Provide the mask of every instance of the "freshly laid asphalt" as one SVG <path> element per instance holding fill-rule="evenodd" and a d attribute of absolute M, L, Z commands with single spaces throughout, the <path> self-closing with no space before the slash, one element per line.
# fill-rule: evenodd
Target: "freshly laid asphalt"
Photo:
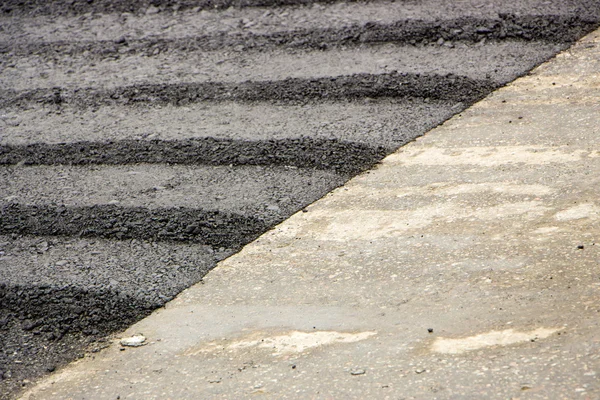
<path fill-rule="evenodd" d="M 49 2 L 40 0 L 33 2 L 3 2 L 0 20 L 0 129 L 0 396 L 11 397 L 44 374 L 107 345 L 109 336 L 139 320 L 202 279 L 216 264 L 276 225 L 391 153 L 572 44 L 600 24 L 600 4 L 595 1 L 557 2 L 527 1 L 510 4 L 480 0 L 467 2 L 313 2 L 302 6 L 276 2 L 238 4 L 174 2 Z M 421 168 L 405 172 L 420 177 Z"/>

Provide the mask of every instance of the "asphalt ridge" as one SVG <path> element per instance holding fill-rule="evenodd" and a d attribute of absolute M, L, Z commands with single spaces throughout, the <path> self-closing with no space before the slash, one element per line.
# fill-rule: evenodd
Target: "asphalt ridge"
<path fill-rule="evenodd" d="M 80 0 L 61 0 L 57 1 L 41 0 L 6 0 L 0 10 L 6 15 L 42 15 L 46 14 L 55 15 L 69 14 L 74 15 L 93 13 L 121 13 L 125 12 L 147 14 L 151 15 L 162 12 L 176 12 L 191 9 L 195 12 L 203 10 L 230 8 L 263 7 L 298 6 L 328 4 L 336 4 L 337 2 L 329 0 L 179 0 L 166 1 L 146 0 L 122 1 L 96 0 L 92 2 Z M 417 1 L 403 0 L 398 2 L 402 8 L 413 9 L 425 8 L 435 12 L 432 6 L 442 6 L 446 9 L 462 11 L 467 5 L 473 8 L 470 12 L 475 12 L 479 9 L 486 8 L 494 10 L 512 9 L 529 10 L 540 7 L 547 11 L 564 8 L 577 7 L 577 11 L 594 10 L 594 6 L 591 2 L 572 5 L 560 3 L 550 3 L 537 0 L 526 0 L 513 4 L 503 4 L 499 5 L 483 0 L 471 0 L 467 3 L 454 4 L 449 1 L 421 0 Z M 371 3 L 393 5 L 394 1 L 387 2 L 367 1 L 358 3 L 362 5 Z"/>
<path fill-rule="evenodd" d="M 130 15 L 107 12 L 107 2 L 92 5 L 39 2 L 4 5 L 0 50 L 9 57 L 2 61 L 0 114 L 0 163 L 7 180 L 20 176 L 33 185 L 35 168 L 83 168 L 81 176 L 97 176 L 79 188 L 74 173 L 48 175 L 48 189 L 25 191 L 6 184 L 0 190 L 2 248 L 0 255 L 2 270 L 0 317 L 2 336 L 0 367 L 2 396 L 11 396 L 35 378 L 73 359 L 110 333 L 126 327 L 198 280 L 218 262 L 272 226 L 368 167 L 399 146 L 411 140 L 545 60 L 599 24 L 599 3 L 585 0 L 570 5 L 533 1 L 509 5 L 498 2 L 472 1 L 473 8 L 424 1 L 315 4 L 308 6 L 237 8 L 199 12 L 182 2 L 181 12 L 165 2 Z M 157 208 L 133 184 L 119 195 L 136 199 L 128 206 L 108 201 L 93 188 L 109 182 L 114 165 L 135 168 L 189 166 L 210 169 L 228 168 L 239 177 L 230 183 L 230 191 L 213 188 L 214 183 L 202 182 L 197 191 L 178 194 L 178 185 L 158 185 L 145 173 L 133 177 L 167 201 Z M 215 52 L 204 64 L 216 72 L 214 76 L 178 75 L 175 67 L 184 52 L 209 51 Z M 389 70 L 368 62 L 355 64 L 351 73 L 343 72 L 343 62 L 368 58 L 372 47 L 389 45 L 400 60 Z M 158 65 L 140 78 L 132 67 L 116 73 L 121 82 L 93 76 L 108 73 L 119 61 L 133 67 L 146 57 L 157 65 L 161 59 L 169 62 L 164 77 Z M 305 64 L 300 77 L 289 65 L 270 78 L 268 71 L 259 77 L 261 57 L 285 65 L 304 57 L 315 60 Z M 204 195 L 203 191 L 214 198 L 194 208 L 167 199 Z M 457 67 L 432 71 L 432 60 L 451 54 Z M 244 51 L 249 51 L 247 61 L 255 59 L 255 76 L 237 77 L 244 68 Z M 160 255 L 172 250 L 189 256 L 184 267 Z M 70 203 L 51 189 L 65 187 L 71 198 L 86 198 L 86 205 Z M 126 248 L 150 249 L 146 258 L 134 259 L 126 255 Z M 97 61 L 107 68 L 86 73 L 94 84 L 82 84 L 81 75 Z M 119 268 L 119 261 L 103 264 L 112 250 L 133 269 Z M 21 281 L 17 276 L 19 269 L 48 280 Z M 475 65 L 462 67 L 459 62 L 463 49 Z M 214 115 L 205 125 L 196 122 L 197 112 Z M 222 111 L 230 112 L 233 128 L 221 123 Z M 243 188 L 248 176 L 253 184 L 258 197 Z M 21 62 L 28 62 L 27 73 L 14 74 Z M 80 252 L 97 256 L 95 261 L 81 258 Z M 128 282 L 133 270 L 138 278 L 134 286 Z M 402 62 L 402 46 L 408 49 L 409 58 Z M 77 12 L 99 12 L 106 14 L 77 16 Z M 278 181 L 264 172 L 277 170 Z M 222 67 L 222 55 L 234 60 Z M 376 115 L 381 106 L 384 122 Z M 236 210 L 237 197 L 245 199 Z M 265 4 L 239 3 L 241 7 Z"/>
<path fill-rule="evenodd" d="M 30 144 L 19 146 L 5 145 L 0 155 L 0 165 L 53 165 L 57 164 L 76 165 L 153 163 L 209 165 L 237 165 L 274 166 L 281 165 L 305 168 L 327 169 L 344 174 L 358 173 L 385 155 L 385 150 L 381 147 L 373 147 L 358 143 L 347 143 L 333 140 L 289 139 L 255 142 L 204 138 L 175 141 L 143 140 L 126 140 L 107 143 L 89 142 L 80 142 L 65 144 Z"/>
<path fill-rule="evenodd" d="M 419 44 L 426 45 L 432 43 L 477 43 L 483 40 L 502 40 L 511 39 L 533 41 L 572 42 L 595 26 L 595 20 L 591 18 L 581 18 L 574 16 L 525 16 L 505 15 L 503 19 L 465 18 L 447 21 L 398 21 L 387 25 L 381 24 L 358 25 L 349 27 L 286 31 L 269 34 L 243 33 L 232 34 L 226 31 L 218 34 L 167 38 L 154 37 L 138 39 L 117 37 L 111 40 L 71 42 L 59 39 L 50 42 L 38 43 L 26 41 L 25 43 L 2 41 L 3 52 L 19 55 L 39 54 L 43 56 L 51 56 L 58 53 L 77 54 L 83 53 L 95 57 L 118 57 L 122 54 L 138 54 L 151 56 L 170 51 L 213 51 L 225 48 L 240 50 L 258 49 L 263 50 L 284 46 L 295 49 L 314 49 L 323 50 L 335 46 L 351 46 L 392 42 L 415 45 Z"/>
<path fill-rule="evenodd" d="M 240 83 L 212 82 L 165 85 L 148 84 L 122 87 L 111 89 L 86 89 L 63 90 L 59 88 L 37 89 L 31 91 L 17 92 L 6 90 L 0 93 L 3 99 L 0 107 L 26 107 L 32 103 L 52 105 L 75 104 L 80 108 L 119 104 L 124 105 L 140 103 L 185 105 L 197 102 L 239 101 L 244 102 L 271 101 L 289 103 L 303 103 L 313 100 L 352 100 L 368 98 L 426 98 L 438 100 L 474 102 L 490 91 L 497 87 L 493 82 L 449 74 L 443 76 L 435 74 L 404 74 L 395 72 L 380 74 L 361 74 L 312 79 L 290 78 L 277 82 L 262 81 L 256 82 L 248 81 Z"/>
<path fill-rule="evenodd" d="M 553 21 L 568 19 L 593 22 L 598 8 L 594 1 L 552 2 L 533 0 L 504 4 L 480 0 L 461 2 L 428 0 L 415 2 L 391 2 L 387 1 L 347 3 L 335 3 L 324 6 L 238 9 L 197 13 L 191 12 L 181 13 L 169 12 L 147 15 L 122 14 L 118 13 L 64 17 L 2 18 L 6 28 L 0 35 L 0 41 L 20 45 L 35 42 L 50 43 L 68 40 L 76 33 L 79 42 L 112 41 L 124 46 L 130 40 L 144 39 L 156 41 L 200 37 L 215 38 L 230 36 L 232 41 L 259 36 L 276 37 L 281 34 L 289 38 L 292 34 L 312 31 L 331 34 L 337 30 L 360 29 L 369 34 L 368 27 L 389 26 L 395 24 L 413 26 L 421 32 L 427 31 L 418 27 L 425 25 L 443 26 L 450 21 L 466 21 L 465 27 L 451 25 L 453 30 L 446 33 L 458 38 L 476 33 L 479 40 L 496 30 L 498 35 L 506 28 L 514 28 L 518 34 L 518 26 L 512 26 L 510 19 L 512 15 L 526 19 L 538 18 L 540 32 L 563 33 L 554 37 L 561 40 L 577 24 L 570 26 L 563 24 L 557 27 Z M 487 19 L 497 21 L 506 21 L 507 27 L 489 27 L 479 24 Z M 520 39 L 530 40 L 526 35 L 519 35 Z M 329 41 L 326 34 L 321 40 Z M 340 40 L 333 34 L 333 39 Z"/>

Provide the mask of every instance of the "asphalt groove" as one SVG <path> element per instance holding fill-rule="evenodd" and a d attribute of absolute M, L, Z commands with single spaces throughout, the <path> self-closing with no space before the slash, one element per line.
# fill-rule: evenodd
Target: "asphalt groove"
<path fill-rule="evenodd" d="M 115 327 L 114 321 L 117 316 L 117 312 L 133 322 L 141 308 L 147 315 L 156 304 L 145 302 L 133 296 L 118 291 L 112 291 L 105 288 L 83 288 L 74 286 L 24 285 L 12 285 L 0 284 L 0 296 L 3 300 L 2 309 L 3 313 L 14 313 L 19 315 L 26 321 L 23 327 L 25 331 L 37 330 L 52 340 L 59 340 L 67 332 L 76 331 L 90 333 L 107 333 Z M 52 325 L 48 324 L 43 325 L 36 322 L 43 318 L 48 318 L 52 320 Z M 106 306 L 107 301 L 113 304 L 110 308 Z"/>
<path fill-rule="evenodd" d="M 162 241 L 192 242 L 219 247 L 236 248 L 254 239 L 268 227 L 260 218 L 225 213 L 220 211 L 206 211 L 195 209 L 165 209 L 129 208 L 112 205 L 99 205 L 90 207 L 34 206 L 12 203 L 3 206 L 1 210 L 0 234 L 55 236 L 95 237 L 124 240 L 131 239 Z"/>
<path fill-rule="evenodd" d="M 194 13 L 157 13 L 150 15 L 128 14 L 107 14 L 85 15 L 78 17 L 65 17 L 1 18 L 5 29 L 0 32 L 0 41 L 17 45 L 35 42 L 45 45 L 49 42 L 63 41 L 70 42 L 96 42 L 115 41 L 123 43 L 140 39 L 154 40 L 196 37 L 215 38 L 228 36 L 245 40 L 238 43 L 243 47 L 250 37 L 289 37 L 291 31 L 301 36 L 303 32 L 324 32 L 321 39 L 327 41 L 328 35 L 340 31 L 363 29 L 368 26 L 373 28 L 406 24 L 423 31 L 416 24 L 426 24 L 428 28 L 450 24 L 455 29 L 454 21 L 466 21 L 468 25 L 457 27 L 467 32 L 479 30 L 483 36 L 489 28 L 479 23 L 487 21 L 510 21 L 512 16 L 525 19 L 542 18 L 540 29 L 549 30 L 543 26 L 554 20 L 567 19 L 598 20 L 599 5 L 591 1 L 561 2 L 549 2 L 541 0 L 529 0 L 502 4 L 479 0 L 471 0 L 468 5 L 451 1 L 422 0 L 418 2 L 391 2 L 387 1 L 351 3 L 339 2 L 324 6 L 239 9 Z M 564 26 L 564 35 L 572 28 Z M 472 21 L 478 25 L 472 26 L 467 21 Z M 457 35 L 463 32 L 450 32 Z"/>
<path fill-rule="evenodd" d="M 59 144 L 36 143 L 21 146 L 9 145 L 0 146 L 0 165 L 58 165 L 77 165 L 158 163 L 194 165 L 220 165 L 289 166 L 330 170 L 343 174 L 356 174 L 381 159 L 387 152 L 382 146 L 374 147 L 358 143 L 346 143 L 333 140 L 315 140 L 310 138 L 277 140 L 253 142 L 206 138 L 177 141 L 143 140 L 126 140 L 111 142 L 82 142 Z"/>
<path fill-rule="evenodd" d="M 146 103 L 156 105 L 185 105 L 200 102 L 215 102 L 230 101 L 245 102 L 268 101 L 282 103 L 300 103 L 308 101 L 331 101 L 347 99 L 352 100 L 368 98 L 427 98 L 435 100 L 460 101 L 473 102 L 481 98 L 499 85 L 487 80 L 478 80 L 455 75 L 395 73 L 379 74 L 358 74 L 347 76 L 308 79 L 290 78 L 280 81 L 269 81 L 232 83 L 224 82 L 206 82 L 168 85 L 162 84 L 151 84 L 128 86 L 109 89 L 84 88 L 72 90 L 57 88 L 37 89 L 21 92 L 10 90 L 0 90 L 0 108 L 25 107 L 30 104 L 71 105 L 82 108 L 116 104 L 124 106 Z"/>
<path fill-rule="evenodd" d="M 56 345 L 75 355 L 92 342 L 96 348 L 104 346 L 102 340 L 94 342 L 94 338 L 98 338 L 122 328 L 124 320 L 135 321 L 141 314 L 148 314 L 185 288 L 201 279 L 218 262 L 232 252 L 228 249 L 215 250 L 209 246 L 163 242 L 159 244 L 135 240 L 127 241 L 67 237 L 23 236 L 16 239 L 10 235 L 0 237 L 2 248 L 13 257 L 19 257 L 19 263 L 8 263 L 0 269 L 0 317 L 5 335 L 0 335 L 0 348 L 4 357 L 16 353 L 23 368 L 51 370 L 57 366 Z M 25 349 L 29 349 L 36 357 L 23 357 L 19 355 Z M 18 335 L 6 335 L 14 330 L 22 333 Z M 3 362 L 2 367 L 16 369 Z"/>
<path fill-rule="evenodd" d="M 275 0 L 85 1 L 6 1 L 0 7 L 0 175 L 3 181 L 0 185 L 0 397 L 14 397 L 28 382 L 105 343 L 106 336 L 138 320 L 199 280 L 220 261 L 276 224 L 379 161 L 382 157 L 534 67 L 600 24 L 600 4 L 594 1 L 552 2 L 533 0 L 511 3 L 482 0 L 462 2 L 424 0 L 348 2 Z"/>
<path fill-rule="evenodd" d="M 402 20 L 387 24 L 374 22 L 334 28 L 297 29 L 292 31 L 284 31 L 267 34 L 249 33 L 227 33 L 169 38 L 156 37 L 137 39 L 118 38 L 113 40 L 89 41 L 57 41 L 41 43 L 37 42 L 0 42 L 0 52 L 19 56 L 34 53 L 48 57 L 54 54 L 90 54 L 98 58 L 124 54 L 139 54 L 150 56 L 169 51 L 213 51 L 225 48 L 252 49 L 265 49 L 282 47 L 312 49 L 325 49 L 335 46 L 352 46 L 381 43 L 418 44 L 436 43 L 441 40 L 448 42 L 477 43 L 483 40 L 490 41 L 512 39 L 530 41 L 546 41 L 554 43 L 570 43 L 597 26 L 600 20 L 594 16 L 550 15 L 525 15 L 503 14 L 498 18 L 477 18 L 467 17 L 445 20 Z"/>
<path fill-rule="evenodd" d="M 0 288 L 2 303 L 0 315 L 16 328 L 20 325 L 19 320 L 26 320 L 22 324 L 25 332 L 39 331 L 52 342 L 60 339 L 56 334 L 69 336 L 72 331 L 87 332 L 105 329 L 105 333 L 120 326 L 119 313 L 123 312 L 130 318 L 135 318 L 136 309 L 150 311 L 170 299 L 185 288 L 201 279 L 217 262 L 232 253 L 230 249 L 212 247 L 199 244 L 168 242 L 155 243 L 138 240 L 110 240 L 94 238 L 38 236 L 24 236 L 14 239 L 12 235 L 0 236 L 0 242 L 5 250 L 21 260 L 19 264 L 9 264 L 0 270 L 2 281 Z M 37 324 L 45 315 L 51 315 L 52 323 Z M 21 336 L 13 345 L 15 350 L 27 340 Z M 86 318 L 92 318 L 99 323 L 86 325 Z M 10 318 L 13 313 L 20 315 L 19 319 Z M 7 340 L 3 343 L 9 346 L 11 341 Z M 23 362 L 36 361 L 24 358 Z M 38 348 L 43 349 L 44 341 Z M 156 259 L 163 260 L 156 264 Z M 153 290 L 143 290 L 149 287 Z"/>

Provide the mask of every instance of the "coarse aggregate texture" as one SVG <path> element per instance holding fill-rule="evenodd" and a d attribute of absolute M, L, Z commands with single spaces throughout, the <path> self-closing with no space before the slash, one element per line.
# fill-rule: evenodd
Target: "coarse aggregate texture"
<path fill-rule="evenodd" d="M 265 223 L 259 219 L 215 211 L 180 209 L 156 209 L 119 207 L 112 205 L 98 205 L 90 207 L 41 206 L 32 206 L 17 204 L 9 204 L 2 207 L 2 223 L 0 233 L 23 235 L 47 235 L 112 238 L 122 240 L 137 238 L 145 240 L 169 240 L 187 242 L 195 242 L 215 246 L 234 246 L 251 240 L 266 229 Z"/>
<path fill-rule="evenodd" d="M 115 41 L 122 45 L 129 41 L 146 38 L 152 40 L 203 37 L 211 38 L 222 46 L 224 40 L 236 41 L 243 46 L 252 45 L 252 37 L 279 38 L 275 45 L 286 45 L 285 38 L 294 41 L 293 36 L 303 40 L 307 33 L 314 32 L 314 38 L 326 42 L 334 42 L 344 38 L 353 40 L 347 33 L 364 33 L 371 37 L 375 31 L 381 39 L 385 41 L 377 27 L 388 29 L 398 23 L 396 30 L 387 40 L 409 36 L 412 29 L 402 29 L 406 25 L 425 37 L 414 35 L 406 40 L 433 39 L 432 33 L 444 32 L 443 26 L 452 27 L 447 33 L 457 38 L 470 37 L 481 39 L 495 30 L 500 39 L 500 25 L 495 29 L 486 26 L 485 22 L 505 22 L 511 28 L 511 18 L 537 21 L 538 31 L 559 41 L 567 39 L 570 31 L 577 28 L 577 21 L 593 21 L 598 17 L 598 2 L 585 0 L 562 2 L 551 2 L 539 0 L 500 3 L 495 1 L 481 0 L 464 2 L 428 0 L 415 2 L 339 2 L 326 6 L 241 9 L 194 13 L 161 13 L 149 15 L 138 15 L 114 13 L 65 17 L 59 17 L 55 15 L 36 18 L 2 18 L 5 28 L 0 34 L 0 42 L 17 44 L 41 42 L 46 46 L 48 42 L 69 41 L 76 33 L 78 42 Z M 515 33 L 519 39 L 532 39 L 518 32 L 525 27 L 514 26 Z M 568 19 L 572 25 L 563 23 L 556 26 L 553 21 L 558 21 Z M 429 28 L 438 27 L 431 32 Z"/>
<path fill-rule="evenodd" d="M 5 14 L 10 15 L 23 13 L 30 14 L 80 14 L 87 13 L 140 12 L 150 14 L 167 11 L 176 11 L 190 9 L 195 11 L 236 7 L 256 7 L 311 4 L 322 3 L 331 3 L 335 0 L 179 0 L 167 1 L 145 0 L 123 1 L 100 0 L 90 1 L 86 0 L 52 1 L 45 0 L 21 1 L 10 0 L 5 2 L 0 10 Z"/>
<path fill-rule="evenodd" d="M 216 263 L 232 252 L 227 249 L 213 250 L 211 246 L 201 245 L 150 242 L 141 240 L 119 241 L 98 239 L 8 235 L 0 237 L 2 267 L 0 274 L 2 281 L 0 288 L 0 349 L 5 365 L 10 367 L 3 370 L 4 378 L 9 383 L 12 377 L 31 376 L 31 370 L 50 371 L 74 356 L 82 355 L 82 350 L 88 347 L 95 351 L 104 345 L 102 337 L 133 322 L 175 296 L 178 292 L 201 279 Z"/>
<path fill-rule="evenodd" d="M 540 41 L 524 43 L 519 41 L 492 42 L 486 45 L 465 43 L 449 43 L 441 41 L 430 45 L 406 45 L 391 43 L 370 46 L 340 47 L 325 51 L 275 49 L 269 52 L 232 50 L 216 51 L 192 51 L 178 52 L 171 49 L 150 57 L 140 54 L 119 53 L 118 58 L 108 56 L 96 59 L 91 67 L 90 60 L 95 54 L 78 55 L 56 53 L 50 61 L 38 54 L 26 57 L 8 53 L 0 62 L 3 89 L 22 91 L 38 88 L 52 88 L 79 89 L 83 87 L 100 88 L 113 88 L 149 82 L 168 84 L 216 81 L 221 82 L 276 81 L 288 78 L 309 79 L 366 73 L 375 75 L 395 71 L 414 74 L 463 75 L 479 80 L 493 79 L 495 83 L 506 83 L 522 73 L 528 64 L 533 67 L 568 45 Z"/>
<path fill-rule="evenodd" d="M 30 144 L 22 146 L 4 145 L 0 151 L 0 164 L 5 165 L 17 164 L 36 165 L 71 164 L 75 165 L 100 164 L 165 163 L 176 164 L 227 165 L 281 165 L 308 168 L 327 169 L 344 174 L 359 172 L 385 155 L 384 147 L 373 148 L 361 143 L 348 143 L 332 140 L 314 140 L 306 138 L 286 139 L 257 142 L 204 138 L 175 141 L 143 140 L 124 140 L 107 143 L 89 142 L 79 142 L 64 144 Z"/>
<path fill-rule="evenodd" d="M 599 273 L 600 197 L 600 31 L 596 31 L 562 54 L 385 158 L 376 168 L 353 179 L 268 232 L 222 262 L 203 279 L 203 283 L 187 289 L 163 308 L 118 335 L 125 338 L 142 333 L 148 345 L 123 352 L 118 340 L 98 354 L 92 354 L 46 378 L 21 396 L 27 400 L 131 398 L 274 398 L 551 399 L 597 399 L 600 395 Z"/>
<path fill-rule="evenodd" d="M 243 102 L 266 101 L 289 103 L 301 103 L 317 100 L 354 100 L 368 98 L 427 98 L 436 100 L 461 101 L 474 102 L 496 87 L 494 83 L 488 80 L 477 80 L 467 77 L 448 74 L 444 76 L 435 74 L 414 74 L 393 72 L 374 75 L 368 74 L 307 79 L 297 78 L 290 78 L 280 81 L 249 81 L 238 83 L 217 82 L 183 83 L 170 85 L 160 84 L 144 84 L 107 89 L 86 88 L 69 90 L 58 88 L 46 88 L 20 92 L 9 90 L 0 91 L 1 98 L 0 107 L 26 107 L 30 104 L 60 105 L 65 104 L 76 105 L 81 108 L 120 104 L 125 105 L 147 103 L 161 105 L 167 104 L 182 105 L 205 101 L 217 102 L 222 101 L 236 101 Z"/>
<path fill-rule="evenodd" d="M 327 170 L 303 169 L 293 167 L 229 166 L 142 164 L 100 165 L 94 167 L 66 165 L 44 166 L 22 166 L 7 167 L 0 170 L 0 200 L 4 205 L 14 203 L 42 206 L 49 205 L 62 205 L 68 207 L 91 207 L 95 205 L 111 205 L 130 208 L 143 207 L 147 209 L 182 208 L 204 210 L 218 210 L 232 214 L 251 217 L 271 211 L 275 214 L 264 217 L 269 220 L 279 212 L 285 215 L 313 202 L 324 191 L 328 191 L 342 183 L 346 177 Z M 299 187 L 304 189 L 301 193 L 297 193 Z"/>
<path fill-rule="evenodd" d="M 298 105 L 274 105 L 270 103 L 247 103 L 223 102 L 216 104 L 198 103 L 185 106 L 166 105 L 162 106 L 140 105 L 128 107 L 111 106 L 83 109 L 66 106 L 54 109 L 40 104 L 24 110 L 12 108 L 3 110 L 0 116 L 3 126 L 0 138 L 5 156 L 8 149 L 43 143 L 67 145 L 74 142 L 98 143 L 131 140 L 181 141 L 210 138 L 234 141 L 264 142 L 270 140 L 281 144 L 286 139 L 312 138 L 314 143 L 320 140 L 358 143 L 371 147 L 375 144 L 393 149 L 411 140 L 416 132 L 425 132 L 464 107 L 461 102 L 452 103 L 419 99 L 363 99 L 363 101 L 348 101 L 313 103 Z"/>
<path fill-rule="evenodd" d="M 507 82 L 522 75 L 599 24 L 600 6 L 597 1 L 550 2 L 534 0 L 509 3 L 488 0 L 396 2 L 269 3 L 230 3 L 98 2 L 4 2 L 0 25 L 0 156 L 2 172 L 0 274 L 3 340 L 0 362 L 0 396 L 11 397 L 37 377 L 96 347 L 110 334 L 141 318 L 205 275 L 217 262 L 280 221 L 381 159 L 385 154 L 414 139 Z M 84 259 L 89 249 L 95 258 Z"/>
<path fill-rule="evenodd" d="M 268 227 L 281 221 L 283 217 L 313 202 L 324 192 L 329 191 L 345 181 L 344 177 L 330 172 L 315 170 L 303 170 L 291 167 L 274 168 L 250 167 L 187 167 L 136 165 L 130 166 L 104 166 L 91 170 L 79 167 L 17 167 L 4 170 L 0 195 L 4 199 L 0 204 L 1 215 L 0 232 L 7 234 L 95 237 L 119 239 L 138 239 L 158 241 L 196 242 L 217 247 L 234 248 L 251 240 Z"/>
<path fill-rule="evenodd" d="M 170 51 L 213 51 L 225 48 L 241 50 L 266 50 L 276 47 L 302 48 L 322 50 L 338 46 L 351 46 L 392 42 L 425 45 L 431 43 L 460 42 L 473 43 L 488 41 L 512 39 L 530 41 L 550 41 L 562 43 L 572 42 L 597 25 L 597 18 L 590 16 L 583 18 L 576 16 L 526 16 L 504 15 L 503 18 L 461 18 L 444 22 L 403 20 L 388 24 L 373 23 L 351 26 L 305 29 L 272 33 L 241 33 L 221 32 L 217 34 L 190 36 L 168 38 L 156 38 L 128 39 L 117 37 L 111 40 L 72 42 L 58 38 L 54 41 L 43 43 L 12 41 L 4 40 L 0 35 L 0 42 L 4 53 L 20 55 L 39 54 L 48 58 L 60 53 L 92 55 L 103 58 L 109 57 L 118 58 L 122 54 L 137 54 L 151 56 Z"/>
<path fill-rule="evenodd" d="M 155 0 L 114 1 L 108 0 L 61 0 L 57 1 L 43 0 L 5 0 L 0 10 L 6 15 L 42 15 L 46 14 L 55 15 L 69 14 L 73 15 L 93 13 L 125 13 L 154 15 L 160 13 L 170 14 L 189 9 L 195 12 L 205 10 L 229 8 L 295 6 L 329 4 L 333 3 L 339 7 L 351 7 L 361 9 L 348 2 L 341 3 L 331 0 L 169 0 L 165 1 Z M 455 1 L 445 0 L 423 0 L 417 1 L 403 0 L 381 2 L 371 1 L 361 2 L 363 11 L 370 2 L 376 7 L 382 3 L 388 6 L 393 6 L 424 14 L 423 10 L 427 10 L 432 14 L 439 13 L 439 9 L 448 12 L 460 13 L 467 9 L 472 13 L 482 9 L 497 11 L 509 10 L 528 11 L 543 11 L 548 13 L 566 9 L 574 5 L 566 2 L 549 2 L 541 0 L 525 0 L 518 2 L 506 4 L 498 4 L 484 0 Z M 594 6 L 593 2 L 577 2 L 578 11 L 583 11 Z"/>

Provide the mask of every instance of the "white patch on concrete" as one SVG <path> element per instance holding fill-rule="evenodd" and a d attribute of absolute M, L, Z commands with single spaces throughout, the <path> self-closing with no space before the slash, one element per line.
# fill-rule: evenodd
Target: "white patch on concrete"
<path fill-rule="evenodd" d="M 476 194 L 488 192 L 511 195 L 535 195 L 540 196 L 553 193 L 555 190 L 547 186 L 537 184 L 525 185 L 500 183 L 462 184 L 447 188 L 444 192 L 450 195 L 459 194 Z"/>
<path fill-rule="evenodd" d="M 302 353 L 308 350 L 338 343 L 352 343 L 364 340 L 378 333 L 374 331 L 370 331 L 355 333 L 348 333 L 332 331 L 303 332 L 299 331 L 293 331 L 285 335 L 269 336 L 263 336 L 260 334 L 253 334 L 253 339 L 240 340 L 228 344 L 210 343 L 199 350 L 187 353 L 187 355 L 195 355 L 219 350 L 234 351 L 244 349 L 264 349 L 269 350 L 276 356 L 297 353 Z"/>
<path fill-rule="evenodd" d="M 585 203 L 568 209 L 555 214 L 555 219 L 559 221 L 568 221 L 586 218 L 597 219 L 600 215 L 600 208 L 593 203 Z"/>
<path fill-rule="evenodd" d="M 233 343 L 227 347 L 230 349 L 239 349 L 253 347 L 265 349 L 271 349 L 275 355 L 295 353 L 301 353 L 309 349 L 337 343 L 351 343 L 365 340 L 377 333 L 372 331 L 356 333 L 345 333 L 333 331 L 303 332 L 295 331 L 285 335 L 264 338 L 259 340 L 242 341 Z"/>
<path fill-rule="evenodd" d="M 519 332 L 512 329 L 501 331 L 492 331 L 474 336 L 456 339 L 442 338 L 438 338 L 431 347 L 431 350 L 438 353 L 451 354 L 458 354 L 479 349 L 497 346 L 506 346 L 518 343 L 532 341 L 539 339 L 543 339 L 548 337 L 559 330 L 559 328 L 539 328 L 535 330 L 527 332 Z"/>
<path fill-rule="evenodd" d="M 354 186 L 348 189 L 344 194 L 346 197 L 359 198 L 363 202 L 368 201 L 372 199 L 376 201 L 384 199 L 401 198 L 405 198 L 409 196 L 433 196 L 437 197 L 446 196 L 480 194 L 487 194 L 485 193 L 506 195 L 542 196 L 554 193 L 556 189 L 547 186 L 536 184 L 518 184 L 503 182 L 492 182 L 472 184 L 473 183 L 457 184 L 454 182 L 438 182 L 425 186 L 409 186 L 393 188 L 385 188 L 377 187 L 376 191 L 373 187 L 363 186 Z"/>
<path fill-rule="evenodd" d="M 494 220 L 517 215 L 527 215 L 531 217 L 539 216 L 550 209 L 542 205 L 542 202 L 538 201 L 527 201 L 525 202 L 520 202 L 500 204 L 500 205 L 489 207 L 485 207 L 469 212 L 468 210 L 460 215 L 461 218 L 473 218 L 481 220 Z"/>
<path fill-rule="evenodd" d="M 532 232 L 535 234 L 546 234 L 554 232 L 556 232 L 561 228 L 554 226 L 549 226 L 547 227 L 541 227 Z"/>
<path fill-rule="evenodd" d="M 516 164 L 539 165 L 553 163 L 570 163 L 579 161 L 587 157 L 596 157 L 598 152 L 591 152 L 584 150 L 574 150 L 566 146 L 555 148 L 551 148 L 539 146 L 508 146 L 486 147 L 452 148 L 439 148 L 435 147 L 427 148 L 412 146 L 399 151 L 389 156 L 383 160 L 383 164 L 418 165 L 438 166 L 443 165 L 476 165 L 488 167 L 509 164 Z"/>
<path fill-rule="evenodd" d="M 367 240 L 378 237 L 392 237 L 397 236 L 408 230 L 423 228 L 431 224 L 435 219 L 454 214 L 458 209 L 453 205 L 444 204 L 437 206 L 428 206 L 409 211 L 361 210 L 319 210 L 310 215 L 312 225 L 307 229 L 322 240 Z"/>
<path fill-rule="evenodd" d="M 373 238 L 392 237 L 398 236 L 415 229 L 421 229 L 435 223 L 452 223 L 465 220 L 480 221 L 495 221 L 517 216 L 532 218 L 542 215 L 550 209 L 538 201 L 528 201 L 500 204 L 495 206 L 470 209 L 466 206 L 458 204 L 446 203 L 432 205 L 405 211 L 377 210 L 342 210 L 328 209 L 315 211 L 308 214 L 305 230 L 321 240 L 343 241 L 348 240 L 372 240 Z"/>

